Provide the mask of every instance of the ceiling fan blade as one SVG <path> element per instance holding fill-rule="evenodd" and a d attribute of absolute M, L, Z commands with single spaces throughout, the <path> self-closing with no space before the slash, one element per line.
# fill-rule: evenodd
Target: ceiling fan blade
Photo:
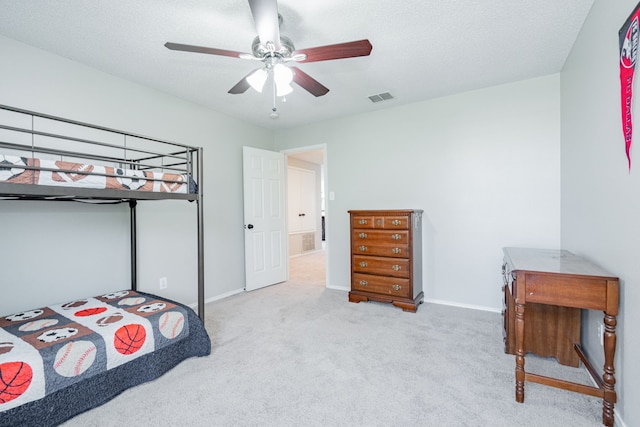
<path fill-rule="evenodd" d="M 293 81 L 313 95 L 317 97 L 322 96 L 329 92 L 329 89 L 307 74 L 298 68 L 296 67 L 290 67 L 294 72 Z"/>
<path fill-rule="evenodd" d="M 266 47 L 268 42 L 272 42 L 276 51 L 280 50 L 280 43 L 279 22 L 277 0 L 249 0 L 249 3 L 254 20 L 256 28 L 261 44 Z"/>
<path fill-rule="evenodd" d="M 296 50 L 293 54 L 306 54 L 306 59 L 298 61 L 301 62 L 313 62 L 337 59 L 364 56 L 370 55 L 372 48 L 371 43 L 366 39 L 363 40 L 329 45 L 306 49 Z"/>
<path fill-rule="evenodd" d="M 228 91 L 229 94 L 241 94 L 245 92 L 249 89 L 250 85 L 248 81 L 247 82 L 247 77 L 252 74 L 255 70 L 249 73 Z"/>
<path fill-rule="evenodd" d="M 164 44 L 168 49 L 181 51 L 201 53 L 215 55 L 234 57 L 238 57 L 238 58 L 242 55 L 251 55 L 244 53 L 240 52 L 221 49 L 206 47 L 190 45 L 168 42 Z"/>

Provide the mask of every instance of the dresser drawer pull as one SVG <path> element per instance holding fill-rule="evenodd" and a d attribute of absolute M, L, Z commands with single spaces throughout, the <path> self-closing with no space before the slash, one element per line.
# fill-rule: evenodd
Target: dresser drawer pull
<path fill-rule="evenodd" d="M 365 219 L 360 219 L 359 222 L 360 225 L 364 225 L 368 224 L 368 221 Z"/>
<path fill-rule="evenodd" d="M 359 233 L 359 238 L 364 239 L 368 238 L 367 237 L 367 233 Z"/>
<path fill-rule="evenodd" d="M 377 225 L 380 226 L 381 226 L 383 222 L 382 219 L 378 219 L 377 221 Z"/>
<path fill-rule="evenodd" d="M 392 285 L 392 287 L 395 291 L 399 291 L 402 287 L 400 285 L 396 284 Z"/>
<path fill-rule="evenodd" d="M 402 269 L 403 268 L 399 265 L 393 265 L 392 268 L 394 271 L 398 271 Z"/>
<path fill-rule="evenodd" d="M 362 286 L 367 286 L 368 284 L 368 282 L 364 280 L 360 280 L 359 284 Z"/>
<path fill-rule="evenodd" d="M 391 238 L 394 240 L 399 240 L 403 237 L 399 234 L 392 234 Z"/>
<path fill-rule="evenodd" d="M 366 261 L 361 261 L 359 264 L 360 267 L 367 267 L 367 265 L 368 265 Z"/>
<path fill-rule="evenodd" d="M 400 254 L 402 251 L 402 249 L 398 248 L 393 248 L 392 251 L 392 253 L 396 254 Z"/>
<path fill-rule="evenodd" d="M 391 223 L 393 224 L 391 225 L 398 226 L 402 224 L 402 221 L 400 220 L 393 220 Z"/>
<path fill-rule="evenodd" d="M 368 250 L 368 247 L 363 245 L 362 245 L 357 248 L 361 251 L 363 251 L 363 252 Z"/>

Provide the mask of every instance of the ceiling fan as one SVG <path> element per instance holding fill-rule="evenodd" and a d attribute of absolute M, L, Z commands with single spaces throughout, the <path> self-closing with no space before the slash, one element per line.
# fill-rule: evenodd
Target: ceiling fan
<path fill-rule="evenodd" d="M 277 0 L 248 0 L 258 35 L 254 40 L 252 46 L 252 53 L 245 53 L 221 49 L 168 42 L 164 45 L 167 49 L 233 57 L 252 60 L 261 61 L 263 66 L 251 72 L 227 92 L 231 94 L 240 94 L 252 87 L 261 92 L 269 74 L 273 74 L 274 86 L 277 91 L 277 96 L 283 96 L 293 91 L 290 85 L 292 81 L 317 97 L 325 95 L 330 90 L 313 78 L 295 66 L 287 65 L 292 62 L 303 63 L 364 56 L 368 56 L 372 49 L 371 43 L 367 39 L 362 40 L 297 50 L 290 39 L 280 35 L 279 29 L 281 17 L 278 13 Z"/>

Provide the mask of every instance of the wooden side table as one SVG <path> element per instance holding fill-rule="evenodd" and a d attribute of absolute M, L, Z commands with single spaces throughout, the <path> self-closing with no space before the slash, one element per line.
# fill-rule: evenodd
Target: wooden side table
<path fill-rule="evenodd" d="M 528 381 L 603 398 L 603 424 L 612 427 L 614 422 L 613 408 L 616 401 L 614 366 L 614 360 L 616 341 L 616 317 L 618 313 L 619 295 L 619 281 L 600 267 L 565 250 L 552 250 L 517 248 L 503 248 L 505 263 L 515 275 L 513 295 L 515 299 L 516 385 L 516 402 L 524 403 L 524 382 Z M 604 372 L 601 378 L 593 367 L 579 344 L 574 345 L 576 352 L 596 383 L 595 387 L 544 376 L 525 371 L 525 316 L 527 303 L 544 304 L 582 309 L 602 310 L 604 314 Z"/>

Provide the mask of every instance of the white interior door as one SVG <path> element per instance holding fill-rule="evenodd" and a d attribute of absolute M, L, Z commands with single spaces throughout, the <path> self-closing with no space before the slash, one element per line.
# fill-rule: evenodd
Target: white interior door
<path fill-rule="evenodd" d="M 288 233 L 313 232 L 316 228 L 316 176 L 315 171 L 289 167 L 287 180 L 288 190 Z"/>
<path fill-rule="evenodd" d="M 285 204 L 285 170 L 286 166 L 284 154 L 280 153 L 243 146 L 244 213 L 245 241 L 245 266 L 246 284 L 245 289 L 248 291 L 285 281 L 288 274 L 286 217 Z"/>

